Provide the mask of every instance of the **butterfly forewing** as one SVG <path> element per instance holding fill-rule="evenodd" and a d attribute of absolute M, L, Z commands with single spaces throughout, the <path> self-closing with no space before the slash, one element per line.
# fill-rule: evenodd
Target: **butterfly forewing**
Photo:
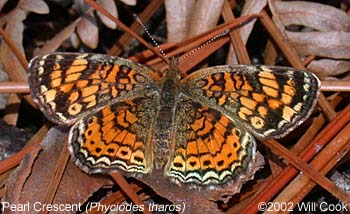
<path fill-rule="evenodd" d="M 319 91 L 320 83 L 317 77 L 310 72 L 295 70 L 291 68 L 271 66 L 236 65 L 238 66 L 218 66 L 200 70 L 190 75 L 183 80 L 183 90 L 185 94 L 194 99 L 207 104 L 211 107 L 218 110 L 233 119 L 237 123 L 242 124 L 250 130 L 257 136 L 261 138 L 281 137 L 287 134 L 308 117 L 317 99 Z"/>
<path fill-rule="evenodd" d="M 29 80 L 32 96 L 48 119 L 60 124 L 71 124 L 78 119 L 103 106 L 135 97 L 143 96 L 158 89 L 155 83 L 157 79 L 156 73 L 144 66 L 126 59 L 99 54 L 58 53 L 46 55 L 34 58 L 30 63 L 29 70 L 30 75 Z"/>

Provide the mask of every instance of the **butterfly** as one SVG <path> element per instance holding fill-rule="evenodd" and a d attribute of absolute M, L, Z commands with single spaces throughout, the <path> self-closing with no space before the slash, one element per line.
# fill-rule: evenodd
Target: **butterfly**
<path fill-rule="evenodd" d="M 32 59 L 29 66 L 29 82 L 32 97 L 46 117 L 54 123 L 71 126 L 68 139 L 70 153 L 78 166 L 87 173 L 109 173 L 114 171 L 133 176 L 149 174 L 154 170 L 162 170 L 164 175 L 176 183 L 199 187 L 222 186 L 231 182 L 246 169 L 256 152 L 256 144 L 254 136 L 260 139 L 279 138 L 289 133 L 309 116 L 316 102 L 319 93 L 320 81 L 313 73 L 285 67 L 252 65 L 218 66 L 201 69 L 181 78 L 176 62 L 171 64 L 169 69 L 162 75 L 143 65 L 126 59 L 101 54 L 85 53 L 53 53 Z"/>

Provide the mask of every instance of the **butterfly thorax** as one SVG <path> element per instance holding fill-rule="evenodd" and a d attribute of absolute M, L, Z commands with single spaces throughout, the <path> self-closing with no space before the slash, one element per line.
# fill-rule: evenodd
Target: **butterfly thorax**
<path fill-rule="evenodd" d="M 171 66 L 169 70 L 165 74 L 162 81 L 160 95 L 159 106 L 157 112 L 155 127 L 156 132 L 154 133 L 153 140 L 153 145 L 154 165 L 156 169 L 162 169 L 168 161 L 172 145 L 172 139 L 174 139 L 173 132 L 173 123 L 177 98 L 179 93 L 180 87 L 180 77 L 177 68 Z"/>

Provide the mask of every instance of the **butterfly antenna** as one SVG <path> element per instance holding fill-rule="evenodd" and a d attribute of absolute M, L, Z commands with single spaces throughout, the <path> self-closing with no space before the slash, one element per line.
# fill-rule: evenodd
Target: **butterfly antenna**
<path fill-rule="evenodd" d="M 185 59 L 194 54 L 194 53 L 208 45 L 214 41 L 228 34 L 229 32 L 229 30 L 224 30 L 224 31 L 217 35 L 213 37 L 204 43 L 194 49 L 193 49 L 189 52 L 180 58 L 179 61 L 180 62 L 184 61 Z"/>
<path fill-rule="evenodd" d="M 140 19 L 138 15 L 134 14 L 133 15 L 134 19 L 138 22 L 149 37 L 152 41 L 156 47 L 157 47 L 167 64 L 169 65 L 169 60 L 165 53 L 164 52 L 156 41 L 150 33 L 146 27 L 143 23 L 141 19 Z"/>

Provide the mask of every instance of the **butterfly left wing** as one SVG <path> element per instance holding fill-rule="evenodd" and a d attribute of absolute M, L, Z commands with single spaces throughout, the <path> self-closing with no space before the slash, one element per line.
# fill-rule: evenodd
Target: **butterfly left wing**
<path fill-rule="evenodd" d="M 285 136 L 309 116 L 319 94 L 320 82 L 313 73 L 305 71 L 301 71 L 286 67 L 270 66 L 237 65 L 235 66 L 218 66 L 200 70 L 187 76 L 183 81 L 183 93 L 195 100 L 206 103 L 211 107 L 221 112 L 234 120 L 236 124 L 241 124 L 251 131 L 257 136 L 263 139 L 275 137 L 276 138 Z"/>
<path fill-rule="evenodd" d="M 216 110 L 198 102 L 191 100 L 185 100 L 179 103 L 175 109 L 174 134 L 174 149 L 165 168 L 165 173 L 174 181 L 178 183 L 184 183 L 191 186 L 205 186 L 209 187 L 222 186 L 235 179 L 240 173 L 245 172 L 250 161 L 255 154 L 256 146 L 254 139 L 244 127 L 234 124 L 232 120 Z"/>

